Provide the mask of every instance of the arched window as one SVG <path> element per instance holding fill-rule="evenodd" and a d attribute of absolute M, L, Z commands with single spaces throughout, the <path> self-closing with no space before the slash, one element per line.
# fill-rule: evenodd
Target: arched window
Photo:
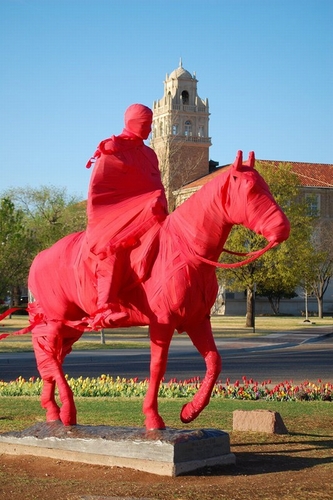
<path fill-rule="evenodd" d="M 185 90 L 181 93 L 183 105 L 185 105 L 189 104 L 189 93 Z"/>
<path fill-rule="evenodd" d="M 185 132 L 184 130 L 185 136 L 191 136 L 192 134 L 192 124 L 190 120 L 186 120 L 188 121 L 185 121 Z"/>

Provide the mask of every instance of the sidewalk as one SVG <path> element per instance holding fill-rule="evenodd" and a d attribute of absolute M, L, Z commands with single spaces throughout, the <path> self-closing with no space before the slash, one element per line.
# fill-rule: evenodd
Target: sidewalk
<path fill-rule="evenodd" d="M 257 336 L 249 328 L 249 333 L 241 336 L 220 337 L 216 335 L 214 336 L 216 344 L 219 349 L 226 349 L 235 350 L 233 349 L 250 350 L 288 348 L 309 343 L 321 342 L 326 340 L 333 342 L 333 326 L 303 327 L 301 324 L 299 330 L 278 332 Z M 175 350 L 181 346 L 187 346 L 191 344 L 191 340 L 186 333 L 179 334 L 176 332 L 173 337 L 170 348 Z M 147 330 L 147 337 L 144 331 L 142 337 L 132 336 L 129 334 L 120 335 L 118 330 L 115 340 L 120 341 L 132 341 L 145 343 L 149 342 L 148 332 Z M 90 334 L 86 334 L 86 339 Z"/>
<path fill-rule="evenodd" d="M 256 337 L 249 334 L 249 337 L 223 339 L 216 338 L 215 340 L 218 347 L 232 349 L 252 350 L 289 348 L 303 344 L 319 342 L 325 341 L 325 340 L 333 342 L 333 329 L 330 325 L 323 327 L 311 327 L 311 330 L 307 330 L 307 327 L 302 327 L 298 330 L 286 331 L 279 333 L 274 333 L 263 336 Z"/>

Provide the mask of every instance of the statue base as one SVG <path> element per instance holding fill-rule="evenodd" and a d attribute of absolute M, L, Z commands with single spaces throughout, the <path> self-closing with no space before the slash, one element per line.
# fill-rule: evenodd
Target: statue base
<path fill-rule="evenodd" d="M 229 435 L 225 432 L 213 429 L 182 430 L 172 429 L 147 431 L 141 428 L 78 425 L 65 427 L 61 422 L 51 422 L 38 424 L 19 432 L 11 432 L 0 434 L 0 453 L 31 455 L 85 463 L 129 468 L 165 476 L 178 476 L 210 466 L 221 466 L 235 464 L 236 460 L 234 454 L 230 452 L 230 444 Z"/>

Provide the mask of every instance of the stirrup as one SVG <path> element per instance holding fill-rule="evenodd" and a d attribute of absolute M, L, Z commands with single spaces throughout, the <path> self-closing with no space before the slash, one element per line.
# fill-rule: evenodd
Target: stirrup
<path fill-rule="evenodd" d="M 120 321 L 128 318 L 128 313 L 121 311 L 113 311 L 110 309 L 104 309 L 103 311 L 99 310 L 99 312 L 95 313 L 92 323 L 92 327 L 97 328 L 97 327 L 106 328 L 110 327 Z"/>

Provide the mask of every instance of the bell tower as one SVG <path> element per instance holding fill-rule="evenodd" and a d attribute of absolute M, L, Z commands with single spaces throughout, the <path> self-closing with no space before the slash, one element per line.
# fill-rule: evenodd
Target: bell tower
<path fill-rule="evenodd" d="M 209 135 L 209 110 L 208 99 L 203 100 L 198 96 L 197 89 L 198 81 L 195 74 L 191 75 L 188 71 L 184 69 L 180 60 L 179 67 L 169 75 L 167 74 L 164 83 L 164 94 L 162 99 L 153 102 L 153 116 L 152 133 L 150 145 L 157 154 L 163 182 L 165 187 L 170 211 L 175 208 L 175 199 L 173 192 L 190 182 L 209 173 L 209 149 L 211 142 Z"/>

